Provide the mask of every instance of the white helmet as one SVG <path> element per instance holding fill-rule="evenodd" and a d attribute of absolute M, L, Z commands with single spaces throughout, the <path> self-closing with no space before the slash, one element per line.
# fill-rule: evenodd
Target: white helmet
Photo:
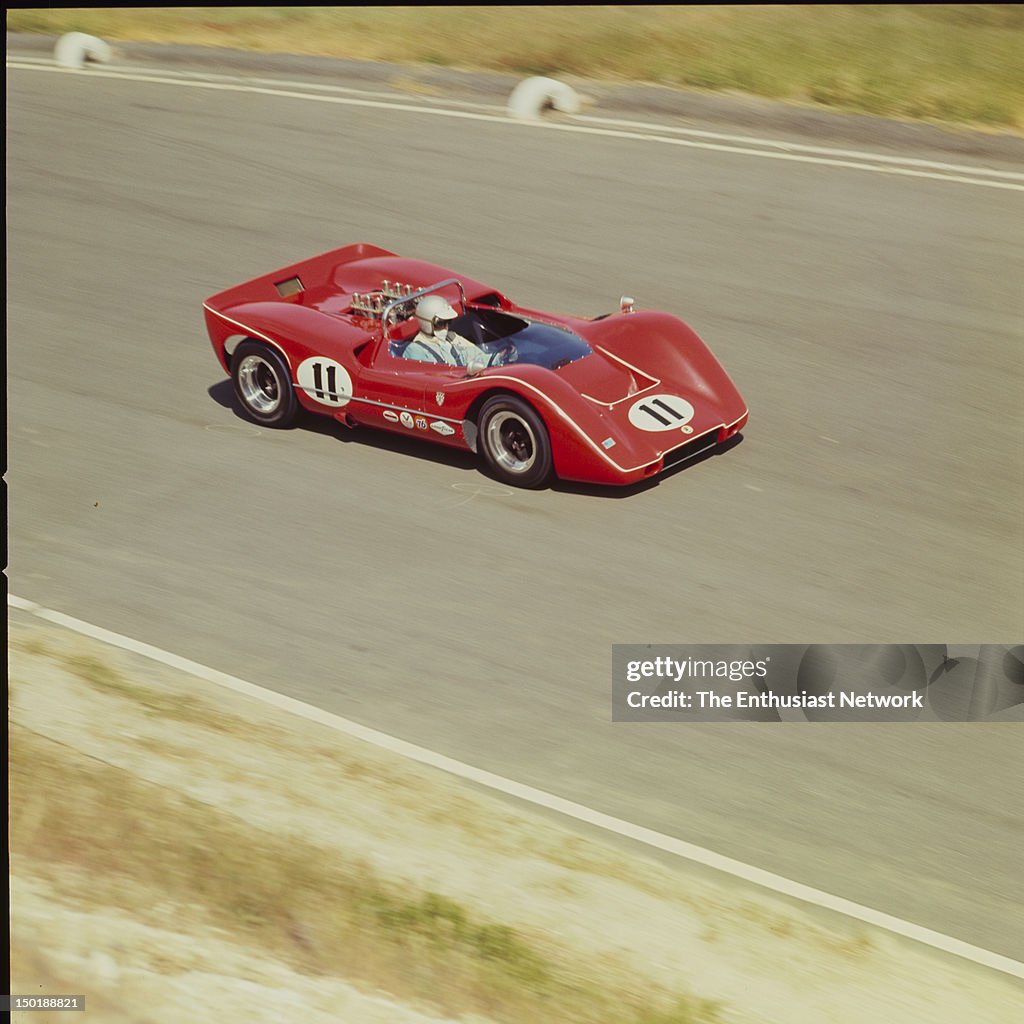
<path fill-rule="evenodd" d="M 420 299 L 415 310 L 415 315 L 423 331 L 429 335 L 433 335 L 436 327 L 444 322 L 455 319 L 458 315 L 455 309 L 439 294 L 431 294 Z"/>

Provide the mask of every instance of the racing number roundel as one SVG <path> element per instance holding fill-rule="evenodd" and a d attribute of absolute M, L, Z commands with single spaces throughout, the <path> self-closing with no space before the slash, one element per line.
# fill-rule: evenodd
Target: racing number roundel
<path fill-rule="evenodd" d="M 299 366 L 296 374 L 299 385 L 309 397 L 324 405 L 335 407 L 342 407 L 350 401 L 352 394 L 352 381 L 349 373 L 341 364 L 321 356 L 306 358 Z"/>
<path fill-rule="evenodd" d="M 692 432 L 692 427 L 687 426 L 693 417 L 695 410 L 689 402 L 679 396 L 666 394 L 656 394 L 639 399 L 631 406 L 628 416 L 630 422 L 634 427 L 646 431 L 663 431 L 676 429 L 686 433 Z"/>

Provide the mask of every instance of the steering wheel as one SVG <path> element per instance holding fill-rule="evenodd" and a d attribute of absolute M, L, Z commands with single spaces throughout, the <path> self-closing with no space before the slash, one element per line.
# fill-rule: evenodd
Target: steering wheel
<path fill-rule="evenodd" d="M 487 364 L 488 367 L 493 366 L 506 365 L 516 361 L 518 357 L 518 351 L 513 341 L 508 341 L 506 344 L 492 354 Z"/>

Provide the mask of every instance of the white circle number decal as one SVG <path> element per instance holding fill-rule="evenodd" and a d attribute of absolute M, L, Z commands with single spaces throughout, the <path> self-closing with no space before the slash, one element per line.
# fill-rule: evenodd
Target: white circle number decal
<path fill-rule="evenodd" d="M 636 428 L 646 431 L 663 431 L 677 429 L 685 433 L 693 432 L 688 422 L 694 417 L 695 410 L 689 402 L 677 395 L 657 394 L 640 399 L 631 406 L 628 416 L 630 423 Z"/>
<path fill-rule="evenodd" d="M 325 405 L 336 407 L 344 406 L 350 401 L 352 394 L 352 383 L 350 375 L 344 367 L 335 361 L 319 356 L 305 359 L 299 366 L 297 372 L 297 380 L 299 385 L 308 396 Z"/>

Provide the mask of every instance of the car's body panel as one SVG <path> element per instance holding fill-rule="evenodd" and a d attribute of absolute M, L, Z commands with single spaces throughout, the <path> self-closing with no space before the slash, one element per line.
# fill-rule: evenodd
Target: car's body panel
<path fill-rule="evenodd" d="M 232 372 L 231 352 L 241 339 L 256 339 L 276 348 L 287 364 L 298 400 L 304 408 L 342 421 L 422 437 L 451 447 L 476 449 L 476 420 L 485 399 L 498 394 L 518 396 L 539 414 L 549 436 L 555 473 L 561 478 L 607 484 L 627 484 L 655 474 L 682 451 L 731 437 L 746 423 L 747 409 L 736 387 L 702 340 L 685 323 L 666 313 L 625 311 L 592 320 L 519 308 L 494 288 L 431 263 L 403 258 L 373 245 L 355 244 L 314 257 L 217 293 L 204 304 L 208 332 L 216 355 L 227 374 Z M 517 360 L 469 374 L 465 368 L 403 359 L 400 352 L 417 327 L 411 315 L 415 295 L 449 281 L 458 287 L 463 303 L 457 329 L 485 347 L 515 343 Z"/>

